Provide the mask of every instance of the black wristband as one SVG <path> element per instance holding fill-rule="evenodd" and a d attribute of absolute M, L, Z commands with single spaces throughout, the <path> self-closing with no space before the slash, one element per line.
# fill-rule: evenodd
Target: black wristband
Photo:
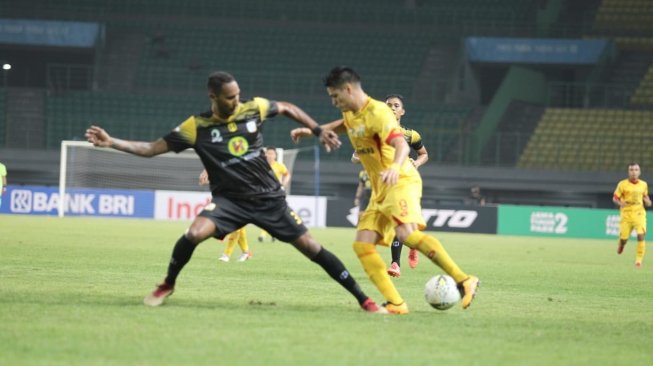
<path fill-rule="evenodd" d="M 320 126 L 317 126 L 311 130 L 314 135 L 318 137 L 319 137 L 323 130 L 322 129 Z"/>

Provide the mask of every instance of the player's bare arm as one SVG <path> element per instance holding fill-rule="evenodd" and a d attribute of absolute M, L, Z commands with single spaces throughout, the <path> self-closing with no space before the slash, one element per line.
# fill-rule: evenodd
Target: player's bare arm
<path fill-rule="evenodd" d="M 346 132 L 346 128 L 344 126 L 344 122 L 343 118 L 338 120 L 323 124 L 319 126 L 324 130 L 329 130 L 333 131 L 337 134 L 341 134 Z M 290 134 L 291 138 L 294 143 L 298 143 L 301 138 L 305 137 L 309 137 L 313 134 L 311 129 L 305 127 L 296 128 L 291 130 Z"/>
<path fill-rule="evenodd" d="M 650 207 L 652 206 L 652 202 L 649 196 L 648 195 L 644 195 L 643 200 L 646 207 Z"/>
<path fill-rule="evenodd" d="M 315 121 L 299 107 L 289 102 L 277 102 L 279 113 L 300 123 L 312 131 L 312 133 L 319 137 L 321 143 L 329 153 L 333 149 L 337 149 L 342 145 L 336 133 L 330 130 L 323 130 L 316 121 Z"/>
<path fill-rule="evenodd" d="M 396 184 L 399 178 L 399 171 L 401 166 L 404 162 L 408 155 L 410 149 L 402 135 L 398 135 L 390 141 L 390 145 L 395 148 L 395 153 L 393 162 L 391 166 L 386 170 L 381 173 L 381 178 L 383 183 L 390 185 Z"/>
<path fill-rule="evenodd" d="M 115 138 L 109 135 L 105 130 L 98 126 L 92 126 L 87 129 L 85 136 L 90 143 L 97 147 L 101 147 L 105 148 L 109 147 L 117 150 L 144 157 L 150 157 L 162 154 L 169 151 L 167 143 L 161 138 L 151 142 L 135 141 L 131 141 Z"/>
<path fill-rule="evenodd" d="M 427 162 L 429 158 L 428 153 L 426 148 L 422 146 L 419 150 L 416 150 L 417 155 L 416 159 L 412 161 L 413 165 L 417 168 L 418 168 Z"/>

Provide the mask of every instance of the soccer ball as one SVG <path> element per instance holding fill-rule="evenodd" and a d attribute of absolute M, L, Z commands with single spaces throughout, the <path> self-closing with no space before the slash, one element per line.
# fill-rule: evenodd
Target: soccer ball
<path fill-rule="evenodd" d="M 424 291 L 425 300 L 434 308 L 440 310 L 446 310 L 452 307 L 462 299 L 456 283 L 453 278 L 447 275 L 438 275 L 433 277 L 426 283 Z"/>

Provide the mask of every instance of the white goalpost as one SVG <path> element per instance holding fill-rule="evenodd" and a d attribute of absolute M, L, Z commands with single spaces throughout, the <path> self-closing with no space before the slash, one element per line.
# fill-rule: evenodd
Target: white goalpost
<path fill-rule="evenodd" d="M 60 155 L 59 199 L 58 206 L 58 216 L 62 218 L 65 214 L 66 197 L 71 190 L 101 188 L 110 189 L 203 191 L 207 188 L 198 186 L 198 177 L 203 168 L 202 163 L 193 150 L 187 150 L 178 154 L 170 152 L 153 158 L 145 158 L 125 153 L 110 148 L 98 148 L 87 142 L 77 141 L 62 141 Z"/>

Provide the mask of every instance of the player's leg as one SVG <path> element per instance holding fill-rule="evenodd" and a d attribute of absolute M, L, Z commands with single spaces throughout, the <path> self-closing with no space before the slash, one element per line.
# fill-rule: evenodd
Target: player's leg
<path fill-rule="evenodd" d="M 391 262 L 390 266 L 387 270 L 388 274 L 393 277 L 400 277 L 401 273 L 400 268 L 401 264 L 400 262 L 402 249 L 403 245 L 395 236 L 391 244 Z"/>
<path fill-rule="evenodd" d="M 166 297 L 170 296 L 173 292 L 177 277 L 183 268 L 189 261 L 197 245 L 198 244 L 215 233 L 216 226 L 209 218 L 198 216 L 184 234 L 179 238 L 174 247 L 168 267 L 168 271 L 163 283 L 157 286 L 155 290 L 144 299 L 145 304 L 151 306 L 157 306 L 162 304 Z"/>
<path fill-rule="evenodd" d="M 224 238 L 225 246 L 223 253 L 219 260 L 224 262 L 228 262 L 233 252 L 234 248 L 236 244 L 239 240 L 240 235 L 239 231 L 235 231 L 230 233 Z"/>
<path fill-rule="evenodd" d="M 383 296 L 387 302 L 385 307 L 388 312 L 395 314 L 407 314 L 409 311 L 406 303 L 397 290 L 387 273 L 385 263 L 377 251 L 375 243 L 379 240 L 380 236 L 376 231 L 365 229 L 361 229 L 360 225 L 353 244 L 353 248 L 363 268 L 371 281 Z M 365 228 L 365 222 L 373 221 L 372 214 L 368 213 L 362 217 L 361 223 Z"/>
<path fill-rule="evenodd" d="M 624 216 L 626 214 L 622 214 L 620 222 L 620 232 L 617 251 L 617 254 L 622 254 L 625 246 L 630 235 L 633 229 L 633 226 L 630 221 L 629 218 Z"/>
<path fill-rule="evenodd" d="M 646 232 L 646 219 L 645 217 L 639 220 L 638 224 L 635 227 L 637 233 L 638 245 L 637 243 L 635 265 L 637 268 L 641 268 L 644 257 L 645 256 L 646 248 L 645 236 Z"/>
<path fill-rule="evenodd" d="M 248 260 L 252 255 L 251 251 L 249 249 L 247 237 L 247 233 L 245 227 L 243 227 L 238 230 L 238 244 L 241 250 L 241 254 L 238 260 L 238 261 L 242 262 Z"/>
<path fill-rule="evenodd" d="M 456 281 L 463 292 L 462 303 L 463 308 L 468 308 L 476 294 L 480 280 L 475 276 L 469 275 L 462 271 L 449 255 L 439 240 L 434 237 L 417 230 L 417 224 L 402 224 L 397 226 L 396 231 L 399 238 L 404 244 L 421 252 L 435 264 Z"/>
<path fill-rule="evenodd" d="M 299 216 L 288 207 L 284 197 L 280 199 L 268 200 L 257 206 L 258 212 L 252 223 L 262 228 L 281 241 L 291 243 L 294 247 L 308 258 L 323 268 L 333 280 L 337 282 L 355 297 L 362 308 L 369 312 L 383 312 L 361 289 L 339 258 L 318 243 L 310 234 Z"/>

